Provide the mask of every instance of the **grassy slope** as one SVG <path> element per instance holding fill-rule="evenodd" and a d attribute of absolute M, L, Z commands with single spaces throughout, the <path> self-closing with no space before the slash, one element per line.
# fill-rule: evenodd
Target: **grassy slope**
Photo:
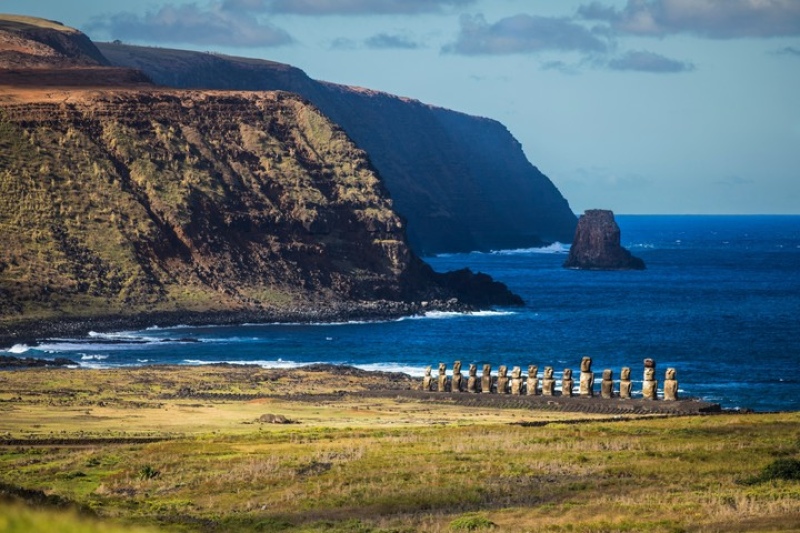
<path fill-rule="evenodd" d="M 7 320 L 180 310 L 282 309 L 300 299 L 330 291 L 342 298 L 373 297 L 372 287 L 393 290 L 409 261 L 400 222 L 364 155 L 336 127 L 302 101 L 290 96 L 228 94 L 131 92 L 125 95 L 71 92 L 68 107 L 51 102 L 31 102 L 0 109 L 0 244 L 5 254 L 0 260 L 0 318 Z"/>
<path fill-rule="evenodd" d="M 503 531 L 794 531 L 800 521 L 800 484 L 794 480 L 744 484 L 777 458 L 797 458 L 800 453 L 800 414 L 726 415 L 685 418 L 587 421 L 579 424 L 560 423 L 584 416 L 519 410 L 465 409 L 445 405 L 349 397 L 297 403 L 283 393 L 378 387 L 386 378 L 328 375 L 324 373 L 271 371 L 254 368 L 148 368 L 131 371 L 26 371 L 1 374 L 0 435 L 34 441 L 50 438 L 90 439 L 55 446 L 14 444 L 0 448 L 0 482 L 44 491 L 89 507 L 102 517 L 120 517 L 177 531 L 448 531 L 452 525 L 476 526 L 489 521 Z M 178 398 L 173 393 L 188 388 L 200 392 L 268 395 L 257 400 L 214 399 L 210 396 Z M 264 413 L 282 414 L 299 423 L 287 425 L 262 424 L 257 419 Z M 525 427 L 510 422 L 550 420 L 549 426 Z M 119 440 L 143 436 L 165 438 L 155 443 Z"/>

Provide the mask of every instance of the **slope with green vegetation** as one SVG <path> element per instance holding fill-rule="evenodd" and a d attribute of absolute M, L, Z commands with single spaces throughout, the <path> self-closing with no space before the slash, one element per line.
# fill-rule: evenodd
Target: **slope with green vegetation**
<path fill-rule="evenodd" d="M 526 159 L 521 146 L 505 126 L 494 120 L 469 115 L 377 91 L 311 80 L 301 69 L 280 63 L 206 53 L 133 46 L 117 43 L 97 43 L 98 47 L 113 65 L 141 70 L 157 83 L 170 87 L 236 90 L 286 90 L 302 95 L 343 128 L 358 146 L 366 150 L 396 202 L 396 209 L 407 220 L 410 243 L 419 254 L 530 247 L 557 240 L 571 242 L 577 220 L 566 201 L 552 182 Z"/>
<path fill-rule="evenodd" d="M 335 125 L 299 97 L 285 93 L 231 93 L 110 90 L 106 91 L 70 91 L 63 100 L 47 95 L 0 107 L 0 248 L 0 316 L 4 321 L 180 311 L 244 311 L 265 313 L 324 310 L 382 300 L 398 302 L 456 297 L 458 292 L 445 288 L 438 277 L 408 250 L 403 226 L 368 159 Z"/>

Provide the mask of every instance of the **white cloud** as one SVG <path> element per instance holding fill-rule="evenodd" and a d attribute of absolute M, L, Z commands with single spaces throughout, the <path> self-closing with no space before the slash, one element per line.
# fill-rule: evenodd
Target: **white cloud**
<path fill-rule="evenodd" d="M 150 11 L 141 16 L 133 13 L 119 13 L 103 18 L 96 18 L 89 25 L 90 31 L 105 31 L 114 39 L 171 43 L 250 47 L 278 46 L 291 43 L 293 39 L 288 33 L 268 22 L 263 22 L 251 16 L 245 16 L 231 11 L 218 4 L 212 4 L 204 8 L 193 3 L 181 5 L 166 4 L 157 11 Z M 253 0 L 234 0 L 237 4 L 253 3 Z"/>
<path fill-rule="evenodd" d="M 691 71 L 695 68 L 692 64 L 668 58 L 659 54 L 647 51 L 629 51 L 623 55 L 608 62 L 608 67 L 613 70 L 630 71 L 638 71 L 656 73 L 677 73 Z"/>
<path fill-rule="evenodd" d="M 461 27 L 456 41 L 443 47 L 443 52 L 465 55 L 499 55 L 537 52 L 546 50 L 577 51 L 586 53 L 606 51 L 607 47 L 605 41 L 585 27 L 566 18 L 541 17 L 524 14 L 519 14 L 501 19 L 490 25 L 482 15 L 470 16 L 465 14 L 461 18 Z"/>
<path fill-rule="evenodd" d="M 408 15 L 444 12 L 450 9 L 464 7 L 473 4 L 476 0 L 226 0 L 233 3 L 263 4 L 263 11 L 274 13 L 286 13 L 302 15 L 399 15 Z"/>
<path fill-rule="evenodd" d="M 800 35 L 800 2 L 796 0 L 629 0 L 621 11 L 598 1 L 578 7 L 578 16 L 587 20 L 598 20 L 608 22 L 618 33 L 648 36 L 663 36 L 671 34 L 689 34 L 712 39 L 763 38 Z"/>

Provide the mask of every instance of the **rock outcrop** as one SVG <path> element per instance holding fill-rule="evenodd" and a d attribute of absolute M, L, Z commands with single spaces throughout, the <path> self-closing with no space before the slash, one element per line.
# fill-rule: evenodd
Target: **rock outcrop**
<path fill-rule="evenodd" d="M 419 254 L 530 247 L 556 241 L 569 242 L 574 234 L 576 219 L 567 202 L 550 180 L 527 160 L 519 143 L 503 125 L 496 121 L 464 114 L 381 92 L 316 81 L 297 68 L 279 63 L 196 52 L 170 50 L 97 42 L 99 48 L 114 66 L 140 69 L 158 83 L 169 87 L 236 90 L 283 90 L 297 93 L 308 99 L 343 129 L 368 154 L 391 194 L 396 210 L 407 220 L 410 245 Z"/>
<path fill-rule="evenodd" d="M 569 268 L 591 270 L 645 270 L 645 263 L 639 258 L 635 257 L 627 250 L 621 246 L 621 232 L 614 218 L 613 212 L 606 210 L 587 210 L 579 219 L 577 227 L 568 258 L 563 267 Z"/>

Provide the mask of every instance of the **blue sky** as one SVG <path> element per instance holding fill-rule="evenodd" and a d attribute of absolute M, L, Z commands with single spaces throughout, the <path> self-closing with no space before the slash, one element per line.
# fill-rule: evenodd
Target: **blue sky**
<path fill-rule="evenodd" d="M 306 71 L 313 78 L 381 90 L 503 122 L 523 146 L 528 158 L 554 181 L 576 212 L 591 208 L 608 208 L 620 213 L 800 213 L 800 0 L 159 0 L 113 3 L 103 0 L 3 0 L 0 11 L 51 18 L 83 30 L 94 39 L 220 52 L 289 63 Z"/>

